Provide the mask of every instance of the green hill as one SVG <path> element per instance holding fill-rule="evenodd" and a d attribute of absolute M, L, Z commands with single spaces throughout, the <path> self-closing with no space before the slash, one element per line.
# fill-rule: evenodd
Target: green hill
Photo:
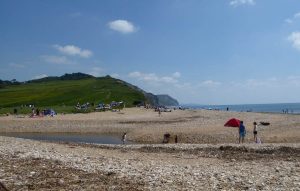
<path fill-rule="evenodd" d="M 179 104 L 177 100 L 168 95 L 156 95 L 156 96 L 158 99 L 158 103 L 159 105 L 172 106 L 178 106 Z"/>
<path fill-rule="evenodd" d="M 101 77 L 95 77 L 87 74 L 79 73 L 74 73 L 72 74 L 68 74 L 58 77 L 47 77 L 40 79 L 23 82 L 19 82 L 14 79 L 10 81 L 6 80 L 0 80 L 0 113 L 11 113 L 16 108 L 21 113 L 27 113 L 31 111 L 29 107 L 22 107 L 24 106 L 33 105 L 41 109 L 50 107 L 53 108 L 59 112 L 64 112 L 68 113 L 73 112 L 89 112 L 93 110 L 97 104 L 102 103 L 108 104 L 114 101 L 124 101 L 126 107 L 130 107 L 144 103 L 148 103 L 154 106 L 163 105 L 175 105 L 179 103 L 174 99 L 167 95 L 159 96 L 146 92 L 138 87 L 121 80 L 113 78 L 109 76 Z M 74 106 L 78 103 L 81 105 L 86 103 L 89 102 L 93 107 L 83 111 L 75 110 Z"/>
<path fill-rule="evenodd" d="M 78 102 L 81 104 L 88 102 L 98 104 L 99 102 L 108 103 L 112 101 L 124 101 L 129 107 L 145 101 L 146 99 L 143 93 L 128 86 L 126 82 L 112 78 L 109 76 L 97 78 L 89 75 L 78 73 L 73 74 L 66 74 L 60 77 L 47 77 L 42 79 L 29 81 L 22 83 L 7 83 L 1 86 L 0 91 L 0 107 L 16 107 L 22 105 L 34 104 L 39 107 L 54 106 L 75 106 Z"/>

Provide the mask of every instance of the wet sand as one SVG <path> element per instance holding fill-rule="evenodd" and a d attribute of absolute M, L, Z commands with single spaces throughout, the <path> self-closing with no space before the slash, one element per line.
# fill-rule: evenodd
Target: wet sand
<path fill-rule="evenodd" d="M 0 181 L 10 190 L 300 190 L 300 115 L 248 113 L 213 111 L 206 111 L 178 110 L 167 113 L 162 113 L 161 117 L 151 110 L 133 108 L 124 110 L 120 113 L 114 112 L 61 115 L 54 117 L 34 118 L 19 118 L 12 116 L 0 117 L 0 132 L 61 132 L 105 134 L 120 135 L 126 131 L 129 139 L 141 143 L 161 143 L 163 134 L 167 132 L 171 134 L 171 142 L 174 141 L 174 135 L 178 135 L 179 144 L 153 144 L 119 145 L 61 143 L 28 140 L 16 138 L 0 136 Z M 247 130 L 246 144 L 237 144 L 237 128 L 229 128 L 223 126 L 226 120 L 233 117 L 244 120 Z M 253 143 L 252 130 L 252 121 L 268 121 L 272 125 L 259 128 L 258 134 L 264 143 L 260 144 Z"/>
<path fill-rule="evenodd" d="M 197 110 L 198 111 L 190 110 L 178 110 L 162 114 L 161 118 L 156 111 L 139 108 L 131 108 L 116 112 L 100 112 L 85 114 L 77 114 L 59 115 L 54 117 L 32 118 L 18 118 L 14 116 L 0 117 L 0 133 L 9 132 L 42 132 L 57 133 L 61 132 L 68 133 L 80 133 L 109 134 L 120 137 L 126 131 L 128 139 L 137 143 L 161 143 L 163 139 L 163 134 L 170 133 L 171 137 L 170 141 L 174 143 L 174 136 L 177 135 L 179 143 L 209 143 L 213 144 L 222 143 L 237 143 L 238 137 L 238 128 L 224 127 L 225 122 L 229 119 L 234 117 L 243 120 L 247 130 L 246 142 L 253 143 L 252 122 L 257 121 L 271 122 L 271 126 L 260 126 L 258 129 L 258 135 L 264 143 L 295 143 L 300 142 L 300 115 L 272 114 L 236 112 Z"/>

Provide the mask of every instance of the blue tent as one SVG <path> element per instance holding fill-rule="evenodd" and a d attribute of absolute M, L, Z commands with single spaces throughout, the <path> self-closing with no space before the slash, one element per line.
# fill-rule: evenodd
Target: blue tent
<path fill-rule="evenodd" d="M 58 114 L 52 109 L 45 109 L 43 112 L 44 115 L 51 115 L 52 116 Z"/>

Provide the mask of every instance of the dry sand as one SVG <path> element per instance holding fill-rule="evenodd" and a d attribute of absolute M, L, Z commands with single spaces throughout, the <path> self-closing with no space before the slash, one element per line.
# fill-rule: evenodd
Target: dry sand
<path fill-rule="evenodd" d="M 55 117 L 33 118 L 19 118 L 12 116 L 0 117 L 0 132 L 65 132 L 111 134 L 120 135 L 126 131 L 130 140 L 141 143 L 161 143 L 164 133 L 169 132 L 173 137 L 177 134 L 180 144 L 167 144 L 107 145 L 44 142 L 0 136 L 0 181 L 10 190 L 300 190 L 300 115 L 248 113 L 213 111 L 206 111 L 178 110 L 162 114 L 161 118 L 154 111 L 138 108 L 126 109 L 121 112 L 103 112 L 87 114 L 81 114 L 59 115 Z M 236 128 L 223 127 L 226 120 L 233 117 L 238 118 L 244 121 L 248 132 L 246 140 L 247 144 L 236 145 L 238 132 Z M 260 127 L 258 134 L 265 144 L 253 144 L 252 125 L 253 121 L 264 121 L 271 122 L 270 126 Z"/>
<path fill-rule="evenodd" d="M 268 114 L 240 112 L 211 111 L 203 110 L 178 110 L 167 113 L 162 113 L 161 118 L 156 111 L 139 108 L 131 108 L 125 109 L 120 112 L 99 112 L 87 114 L 77 114 L 59 115 L 54 117 L 32 118 L 18 118 L 14 116 L 0 117 L 0 132 L 51 132 L 53 133 L 60 132 L 114 134 L 121 136 L 122 133 L 127 132 L 128 139 L 135 142 L 144 143 L 162 143 L 164 133 L 171 133 L 171 141 L 174 141 L 174 136 L 178 134 L 178 141 L 181 143 L 236 143 L 238 139 L 238 128 L 224 127 L 224 123 L 229 119 L 234 117 L 243 120 L 247 130 L 246 142 L 250 143 L 253 142 L 253 122 L 267 121 L 272 124 L 269 126 L 259 126 L 258 135 L 264 143 L 295 143 L 300 142 L 300 115 Z"/>

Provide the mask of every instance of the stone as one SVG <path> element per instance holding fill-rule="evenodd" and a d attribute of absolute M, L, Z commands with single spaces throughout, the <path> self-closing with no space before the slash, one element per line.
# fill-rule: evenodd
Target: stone
<path fill-rule="evenodd" d="M 58 184 L 60 185 L 64 185 L 64 183 L 65 183 L 63 179 L 59 179 Z"/>

